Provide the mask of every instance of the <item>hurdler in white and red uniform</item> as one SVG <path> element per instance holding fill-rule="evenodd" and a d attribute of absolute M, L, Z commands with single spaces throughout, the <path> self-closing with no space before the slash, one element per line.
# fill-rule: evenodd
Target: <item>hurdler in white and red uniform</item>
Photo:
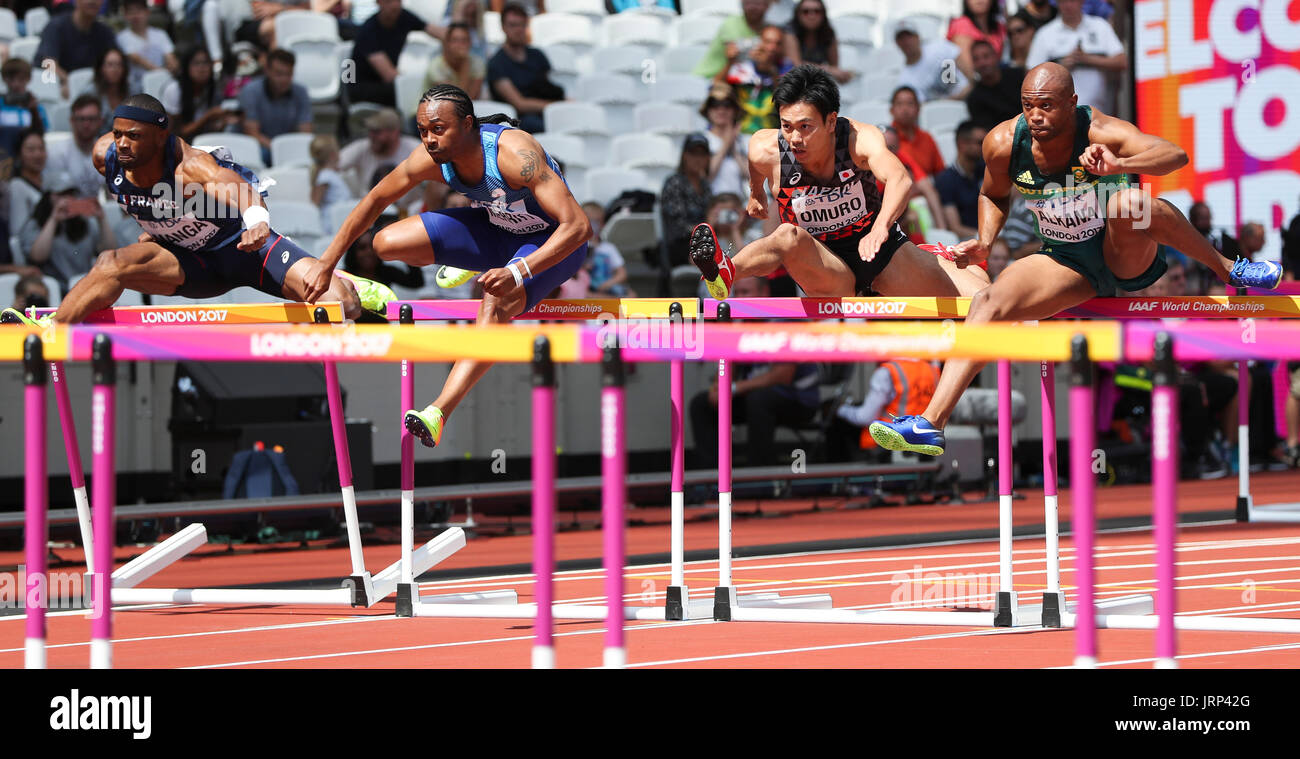
<path fill-rule="evenodd" d="M 750 276 L 765 276 L 783 265 L 808 296 L 849 296 L 873 293 L 886 295 L 939 296 L 971 295 L 988 284 L 987 274 L 973 269 L 958 270 L 953 263 L 911 243 L 896 221 L 905 209 L 912 182 L 901 162 L 888 149 L 879 128 L 838 116 L 839 90 L 833 79 L 817 66 L 804 65 L 787 72 L 772 95 L 780 116 L 781 129 L 757 131 L 750 142 L 750 197 L 746 212 L 756 219 L 768 218 L 766 181 L 776 200 L 781 224 L 771 235 L 751 243 L 729 260 L 720 249 L 712 229 L 706 223 L 695 227 L 690 244 L 691 259 L 700 269 L 712 296 L 725 300 L 733 281 Z"/>

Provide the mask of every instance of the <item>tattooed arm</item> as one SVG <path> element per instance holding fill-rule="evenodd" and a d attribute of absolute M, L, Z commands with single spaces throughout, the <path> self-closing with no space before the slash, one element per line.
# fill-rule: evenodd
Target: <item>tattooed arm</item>
<path fill-rule="evenodd" d="M 511 129 L 501 133 L 498 145 L 498 164 L 502 177 L 512 189 L 529 188 L 542 209 L 558 223 L 549 238 L 537 250 L 525 257 L 528 269 L 535 275 L 556 264 L 572 253 L 591 237 L 591 228 L 588 219 L 562 179 L 547 164 L 544 151 L 534 138 L 523 130 Z M 514 278 L 507 269 L 494 269 L 484 274 L 480 279 L 486 290 L 498 295 L 514 289 Z"/>

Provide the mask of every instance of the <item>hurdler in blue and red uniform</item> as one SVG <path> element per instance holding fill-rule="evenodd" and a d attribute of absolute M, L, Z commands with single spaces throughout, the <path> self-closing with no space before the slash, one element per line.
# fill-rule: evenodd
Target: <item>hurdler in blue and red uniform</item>
<path fill-rule="evenodd" d="M 114 131 L 101 137 L 94 148 L 93 161 L 124 212 L 136 219 L 144 231 L 137 243 L 99 253 L 93 269 L 70 290 L 52 321 L 75 323 L 94 311 L 111 306 L 126 288 L 146 294 L 209 298 L 246 285 L 277 297 L 302 300 L 305 294 L 304 278 L 314 258 L 289 239 L 272 231 L 258 178 L 249 170 L 225 158 L 191 146 L 169 132 L 167 115 L 159 101 L 147 95 L 132 95 L 115 110 Z M 362 308 L 381 312 L 394 294 L 384 286 L 344 274 L 330 278 L 325 299 L 340 301 L 348 318 L 360 317 Z M 33 322 L 29 318 L 9 308 L 3 314 L 3 322 Z"/>

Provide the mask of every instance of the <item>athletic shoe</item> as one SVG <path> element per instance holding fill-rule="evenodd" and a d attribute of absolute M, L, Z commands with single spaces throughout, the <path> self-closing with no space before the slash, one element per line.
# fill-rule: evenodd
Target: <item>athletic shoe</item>
<path fill-rule="evenodd" d="M 431 405 L 421 411 L 409 410 L 405 413 L 404 422 L 407 429 L 412 435 L 419 439 L 424 447 L 435 448 L 440 441 L 444 418 L 442 411 Z"/>
<path fill-rule="evenodd" d="M 357 291 L 361 306 L 366 310 L 385 316 L 388 302 L 397 300 L 396 294 L 388 287 L 378 282 L 339 270 L 335 272 L 340 276 L 351 281 Z"/>
<path fill-rule="evenodd" d="M 436 273 L 435 277 L 435 281 L 438 286 L 444 288 L 454 288 L 469 282 L 481 273 L 449 266 L 441 266 Z"/>
<path fill-rule="evenodd" d="M 942 243 L 923 243 L 916 246 L 923 251 L 928 252 L 951 261 L 955 261 L 956 255 L 956 251 L 954 247 L 946 245 Z"/>
<path fill-rule="evenodd" d="M 702 222 L 693 229 L 689 244 L 690 260 L 700 269 L 710 295 L 718 300 L 724 300 L 728 297 L 735 278 L 735 266 L 722 250 L 710 225 Z"/>
<path fill-rule="evenodd" d="M 915 452 L 935 456 L 944 454 L 946 442 L 943 432 L 934 428 L 929 421 L 918 415 L 906 415 L 894 418 L 893 422 L 875 421 L 869 427 L 869 432 L 881 448 L 889 450 Z"/>
<path fill-rule="evenodd" d="M 0 324 L 21 324 L 43 328 L 52 325 L 52 317 L 49 315 L 34 319 L 13 308 L 6 308 L 0 314 Z"/>
<path fill-rule="evenodd" d="M 1283 274 L 1283 269 L 1281 265 L 1275 262 L 1268 261 L 1254 262 L 1244 258 L 1240 258 L 1234 263 L 1230 276 L 1228 285 L 1239 288 L 1252 287 L 1262 289 L 1276 289 L 1280 284 Z"/>

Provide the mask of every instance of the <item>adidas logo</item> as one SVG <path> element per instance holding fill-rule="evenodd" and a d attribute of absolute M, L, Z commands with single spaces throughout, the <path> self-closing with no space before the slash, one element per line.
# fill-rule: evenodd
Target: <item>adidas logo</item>
<path fill-rule="evenodd" d="M 1033 185 L 1033 179 L 1031 173 L 1027 170 L 1019 175 L 1015 180 L 1019 183 Z"/>

